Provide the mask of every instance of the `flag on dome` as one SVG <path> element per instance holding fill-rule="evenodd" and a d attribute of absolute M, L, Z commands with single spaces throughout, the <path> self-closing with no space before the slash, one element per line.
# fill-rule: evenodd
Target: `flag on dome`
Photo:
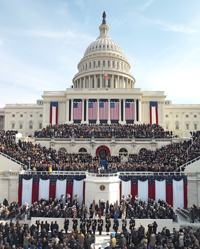
<path fill-rule="evenodd" d="M 50 124 L 53 125 L 58 124 L 58 102 L 50 102 Z"/>
<path fill-rule="evenodd" d="M 108 81 L 109 77 L 106 73 L 105 74 L 104 72 L 104 76 Z"/>
<path fill-rule="evenodd" d="M 157 101 L 150 101 L 150 124 L 158 124 L 158 105 Z"/>

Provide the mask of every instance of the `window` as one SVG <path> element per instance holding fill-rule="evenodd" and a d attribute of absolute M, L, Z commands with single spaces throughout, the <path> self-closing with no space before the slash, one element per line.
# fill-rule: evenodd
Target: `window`
<path fill-rule="evenodd" d="M 186 124 L 186 130 L 190 129 L 189 128 L 189 124 Z"/>
<path fill-rule="evenodd" d="M 103 45 L 103 48 L 105 48 L 105 45 Z"/>
<path fill-rule="evenodd" d="M 126 148 L 121 148 L 119 151 L 119 156 L 127 156 L 128 154 L 128 152 Z"/>
<path fill-rule="evenodd" d="M 86 64 L 86 71 L 87 69 L 87 62 Z"/>
<path fill-rule="evenodd" d="M 110 89 L 110 79 L 108 79 L 108 86 Z"/>
<path fill-rule="evenodd" d="M 166 124 L 166 128 L 168 131 L 169 127 L 168 129 L 168 124 Z"/>
<path fill-rule="evenodd" d="M 32 113 L 31 115 L 30 113 L 30 117 L 33 117 Z"/>
<path fill-rule="evenodd" d="M 13 130 L 15 127 L 15 123 L 11 123 L 13 124 L 11 126 Z"/>
<path fill-rule="evenodd" d="M 23 114 L 20 114 L 20 117 L 23 117 Z"/>
<path fill-rule="evenodd" d="M 112 65 L 113 63 L 112 67 L 114 68 L 115 66 L 115 62 L 113 60 Z"/>
<path fill-rule="evenodd" d="M 197 118 L 197 115 L 194 115 L 194 118 Z"/>
<path fill-rule="evenodd" d="M 178 115 L 176 115 L 176 118 L 178 118 Z"/>
<path fill-rule="evenodd" d="M 33 129 L 33 121 L 29 121 L 29 129 Z"/>
<path fill-rule="evenodd" d="M 105 77 L 103 80 L 103 86 L 101 87 L 105 88 Z"/>
<path fill-rule="evenodd" d="M 94 60 L 94 69 L 96 66 L 96 62 Z"/>
<path fill-rule="evenodd" d="M 110 61 L 108 61 L 108 67 L 110 67 Z"/>
<path fill-rule="evenodd" d="M 103 61 L 103 67 L 105 67 L 105 61 Z"/>
<path fill-rule="evenodd" d="M 39 123 L 39 129 L 42 129 L 42 123 Z"/>
<path fill-rule="evenodd" d="M 176 121 L 175 126 L 176 130 L 179 130 L 179 123 L 177 122 Z"/>
<path fill-rule="evenodd" d="M 186 118 L 190 117 L 188 116 L 190 115 L 186 115 Z"/>
<path fill-rule="evenodd" d="M 194 124 L 194 130 L 197 130 L 197 124 Z"/>
<path fill-rule="evenodd" d="M 169 115 L 166 115 L 166 119 L 168 116 Z"/>
<path fill-rule="evenodd" d="M 40 114 L 40 117 L 43 117 L 43 114 Z"/>
<path fill-rule="evenodd" d="M 89 64 L 89 68 L 91 68 L 91 61 Z"/>
<path fill-rule="evenodd" d="M 21 122 L 19 128 L 19 129 L 23 129 L 23 126 Z"/>
<path fill-rule="evenodd" d="M 12 114 L 12 117 L 15 117 L 15 114 Z"/>
<path fill-rule="evenodd" d="M 83 71 L 84 69 L 84 64 L 83 66 Z"/>
<path fill-rule="evenodd" d="M 63 147 L 62 147 L 57 151 L 67 153 L 67 150 Z"/>
<path fill-rule="evenodd" d="M 117 62 L 117 70 L 119 67 L 119 62 Z"/>
<path fill-rule="evenodd" d="M 98 67 L 100 67 L 100 61 L 98 61 Z"/>
<path fill-rule="evenodd" d="M 98 79 L 98 86 L 96 87 L 100 88 L 100 79 Z"/>
<path fill-rule="evenodd" d="M 80 148 L 78 152 L 79 153 L 87 153 L 87 150 L 84 148 Z"/>

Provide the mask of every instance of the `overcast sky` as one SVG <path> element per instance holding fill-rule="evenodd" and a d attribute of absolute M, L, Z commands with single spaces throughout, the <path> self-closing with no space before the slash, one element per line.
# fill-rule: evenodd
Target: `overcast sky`
<path fill-rule="evenodd" d="M 106 11 L 107 23 L 110 27 L 109 34 L 112 39 L 120 45 L 131 65 L 131 72 L 136 80 L 135 87 L 147 91 L 165 91 L 167 98 L 178 104 L 200 104 L 200 0 L 98 0 L 0 0 L 0 108 L 9 103 L 35 103 L 37 99 L 41 99 L 42 92 L 48 90 L 55 91 L 64 90 L 72 85 L 72 78 L 77 72 L 77 66 L 89 44 L 99 36 L 99 27 L 102 21 L 102 12 Z"/>

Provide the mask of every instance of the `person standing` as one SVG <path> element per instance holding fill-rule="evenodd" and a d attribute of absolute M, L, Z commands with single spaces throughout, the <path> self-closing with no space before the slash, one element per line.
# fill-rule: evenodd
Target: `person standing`
<path fill-rule="evenodd" d="M 114 249 L 115 249 L 116 245 L 116 239 L 112 234 L 111 236 L 110 243 L 110 247 Z"/>

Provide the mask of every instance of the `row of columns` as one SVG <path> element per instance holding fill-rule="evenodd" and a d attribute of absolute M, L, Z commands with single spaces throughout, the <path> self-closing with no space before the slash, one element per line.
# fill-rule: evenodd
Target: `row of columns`
<path fill-rule="evenodd" d="M 89 76 L 82 77 L 74 81 L 74 88 L 94 88 L 98 88 L 98 83 L 98 79 L 100 79 L 100 88 L 103 88 L 103 82 L 104 76 L 103 74 L 97 75 L 96 74 L 92 76 L 89 75 Z M 110 88 L 134 88 L 134 81 L 126 77 L 117 75 L 118 76 L 111 74 L 113 75 L 108 75 L 110 80 Z M 105 79 L 105 87 L 108 86 L 108 80 Z M 93 79 L 94 81 L 94 87 L 93 86 Z M 115 80 L 115 84 L 114 86 L 114 82 Z M 87 86 L 86 84 L 87 81 Z"/>
<path fill-rule="evenodd" d="M 125 103 L 126 99 L 119 99 L 119 123 L 126 123 L 125 116 Z M 73 122 L 73 100 L 75 99 L 71 99 L 71 119 L 69 122 L 69 99 L 67 99 L 66 102 L 66 114 L 67 120 L 66 118 L 66 123 L 71 122 Z M 137 115 L 137 111 L 136 100 L 135 101 L 135 122 L 141 123 L 141 101 L 142 100 L 138 99 L 138 108 L 139 112 Z M 88 116 L 88 105 L 89 99 L 86 99 L 86 117 L 86 121 L 84 121 L 84 101 L 85 99 L 82 99 L 82 119 L 81 123 L 89 123 Z M 99 114 L 99 104 L 100 98 L 98 98 L 97 101 L 97 122 L 95 123 L 99 124 L 100 123 Z M 112 123 L 111 122 L 110 117 L 110 99 L 108 99 L 108 124 Z M 123 100 L 123 120 L 122 122 L 121 115 L 121 100 Z M 136 119 L 137 117 L 138 114 L 138 120 Z"/>

